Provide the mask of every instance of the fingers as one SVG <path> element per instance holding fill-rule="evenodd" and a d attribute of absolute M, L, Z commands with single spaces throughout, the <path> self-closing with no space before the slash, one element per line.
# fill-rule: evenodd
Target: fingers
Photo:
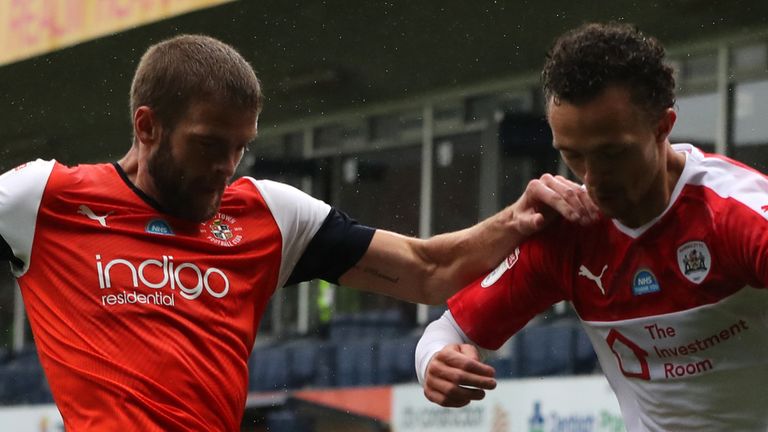
<path fill-rule="evenodd" d="M 557 181 L 569 188 L 575 188 L 575 194 L 583 207 L 586 211 L 586 216 L 595 221 L 599 216 L 599 209 L 589 196 L 584 186 L 569 180 L 559 175 L 554 177 Z"/>
<path fill-rule="evenodd" d="M 444 407 L 461 407 L 465 406 L 474 400 L 482 400 L 485 396 L 485 391 L 479 389 L 475 389 L 460 387 L 449 381 L 441 379 L 434 379 L 425 387 L 424 392 L 427 399 Z"/>
<path fill-rule="evenodd" d="M 462 344 L 457 346 L 457 350 L 462 354 L 473 360 L 480 361 L 480 355 L 478 350 L 476 346 L 469 344 Z M 488 366 L 481 363 L 479 363 L 483 366 Z M 490 366 L 487 367 L 490 368 Z"/>
<path fill-rule="evenodd" d="M 426 373 L 424 389 L 425 395 L 429 400 L 442 406 L 451 407 L 465 406 L 473 400 L 479 400 L 485 397 L 485 390 L 490 390 L 496 388 L 495 369 L 479 361 L 479 356 L 475 347 L 471 345 L 449 345 L 434 356 L 430 362 Z"/>
<path fill-rule="evenodd" d="M 561 176 L 553 176 L 549 174 L 545 174 L 540 179 L 531 181 L 526 192 L 531 194 L 530 198 L 541 203 L 555 211 L 570 221 L 586 225 L 592 223 L 597 220 L 599 211 L 597 207 L 591 200 L 586 192 L 586 190 L 579 185 Z"/>

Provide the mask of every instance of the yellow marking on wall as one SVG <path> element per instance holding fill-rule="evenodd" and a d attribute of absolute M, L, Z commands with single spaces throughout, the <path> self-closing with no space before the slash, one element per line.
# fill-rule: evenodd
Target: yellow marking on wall
<path fill-rule="evenodd" d="M 73 45 L 88 40 L 188 12 L 229 2 L 234 0 L 0 0 L 0 65 L 17 61 Z"/>

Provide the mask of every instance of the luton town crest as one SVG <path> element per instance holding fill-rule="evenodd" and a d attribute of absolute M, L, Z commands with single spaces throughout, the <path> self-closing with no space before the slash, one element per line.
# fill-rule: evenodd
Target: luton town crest
<path fill-rule="evenodd" d="M 692 241 L 684 244 L 677 249 L 677 258 L 680 270 L 683 275 L 692 282 L 699 284 L 705 279 L 709 272 L 711 267 L 711 254 L 706 244 L 701 241 Z"/>
<path fill-rule="evenodd" d="M 234 236 L 228 225 L 220 219 L 214 219 L 211 225 L 211 232 L 215 238 L 224 241 L 231 240 Z"/>
<path fill-rule="evenodd" d="M 219 213 L 202 227 L 201 232 L 208 235 L 208 240 L 215 244 L 222 246 L 234 246 L 242 241 L 242 228 L 237 223 L 236 219 L 223 213 Z"/>

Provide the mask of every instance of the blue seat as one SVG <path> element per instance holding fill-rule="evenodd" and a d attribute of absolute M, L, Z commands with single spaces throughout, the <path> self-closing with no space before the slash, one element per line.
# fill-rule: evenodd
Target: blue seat
<path fill-rule="evenodd" d="M 281 409 L 276 411 L 269 412 L 265 417 L 266 429 L 271 432 L 311 432 L 315 430 L 311 419 L 306 416 L 302 416 L 290 410 Z"/>
<path fill-rule="evenodd" d="M 357 314 L 339 314 L 334 316 L 329 323 L 329 335 L 331 340 L 336 341 L 345 341 L 350 339 L 363 337 L 364 331 L 360 316 Z"/>
<path fill-rule="evenodd" d="M 249 389 L 256 391 L 275 391 L 287 388 L 289 380 L 288 352 L 286 348 L 278 345 L 254 349 L 249 361 L 250 367 Z"/>
<path fill-rule="evenodd" d="M 518 335 L 516 348 L 519 358 L 521 376 L 541 376 L 574 373 L 574 355 L 575 323 L 568 321 L 561 321 L 553 324 L 539 325 L 525 328 Z"/>
<path fill-rule="evenodd" d="M 302 340 L 290 343 L 286 348 L 288 351 L 288 365 L 290 377 L 290 386 L 293 388 L 316 387 L 330 387 L 334 385 L 335 381 L 334 365 L 335 357 L 335 344 L 317 340 Z"/>
<path fill-rule="evenodd" d="M 486 363 L 495 368 L 495 375 L 496 379 L 514 378 L 520 376 L 519 365 L 517 359 L 513 357 L 497 357 L 486 360 Z"/>
<path fill-rule="evenodd" d="M 428 310 L 427 319 L 427 324 L 440 318 L 444 314 L 448 306 L 442 305 L 440 306 L 429 306 Z"/>
<path fill-rule="evenodd" d="M 399 309 L 380 309 L 348 314 L 339 314 L 332 319 L 329 324 L 329 335 L 331 340 L 336 341 L 344 341 L 356 338 L 388 338 L 401 336 L 405 334 L 409 328 L 407 321 L 403 316 L 403 312 Z"/>
<path fill-rule="evenodd" d="M 391 384 L 395 383 L 416 381 L 414 361 L 415 351 L 420 335 L 411 335 L 391 339 L 387 339 L 380 341 L 377 355 L 378 361 L 378 373 L 377 384 Z"/>
<path fill-rule="evenodd" d="M 336 384 L 339 386 L 355 386 L 372 385 L 376 384 L 378 370 L 377 359 L 377 354 L 378 346 L 377 339 L 362 339 L 352 339 L 348 341 L 336 343 Z"/>
<path fill-rule="evenodd" d="M 405 335 L 409 328 L 408 321 L 403 315 L 403 311 L 397 307 L 390 309 L 383 309 L 368 311 L 363 318 L 364 333 L 365 337 L 373 337 L 382 339 L 387 338 L 395 338 Z"/>
<path fill-rule="evenodd" d="M 582 327 L 578 326 L 575 330 L 574 353 L 574 373 L 581 374 L 588 374 L 596 371 L 598 362 L 597 356 L 592 345 L 591 341 Z"/>
<path fill-rule="evenodd" d="M 48 384 L 34 346 L 30 346 L 20 351 L 8 355 L 8 360 L 0 369 L 0 403 L 9 404 L 39 404 L 52 402 L 52 398 Z"/>

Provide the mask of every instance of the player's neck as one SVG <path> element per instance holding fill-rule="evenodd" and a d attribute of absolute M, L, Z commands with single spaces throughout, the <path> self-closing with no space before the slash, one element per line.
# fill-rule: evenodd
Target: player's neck
<path fill-rule="evenodd" d="M 134 144 L 124 156 L 119 160 L 117 162 L 120 166 L 127 177 L 132 183 L 136 184 L 136 178 L 138 170 L 138 150 L 137 145 Z"/>
<path fill-rule="evenodd" d="M 631 228 L 637 228 L 642 226 L 651 221 L 662 214 L 669 205 L 672 198 L 672 194 L 682 174 L 686 162 L 686 158 L 684 154 L 676 152 L 667 141 L 665 151 L 662 157 L 664 158 L 664 168 L 659 171 L 656 179 L 645 195 L 640 201 L 641 205 L 636 205 L 634 210 L 631 215 L 618 219 L 622 224 Z"/>

